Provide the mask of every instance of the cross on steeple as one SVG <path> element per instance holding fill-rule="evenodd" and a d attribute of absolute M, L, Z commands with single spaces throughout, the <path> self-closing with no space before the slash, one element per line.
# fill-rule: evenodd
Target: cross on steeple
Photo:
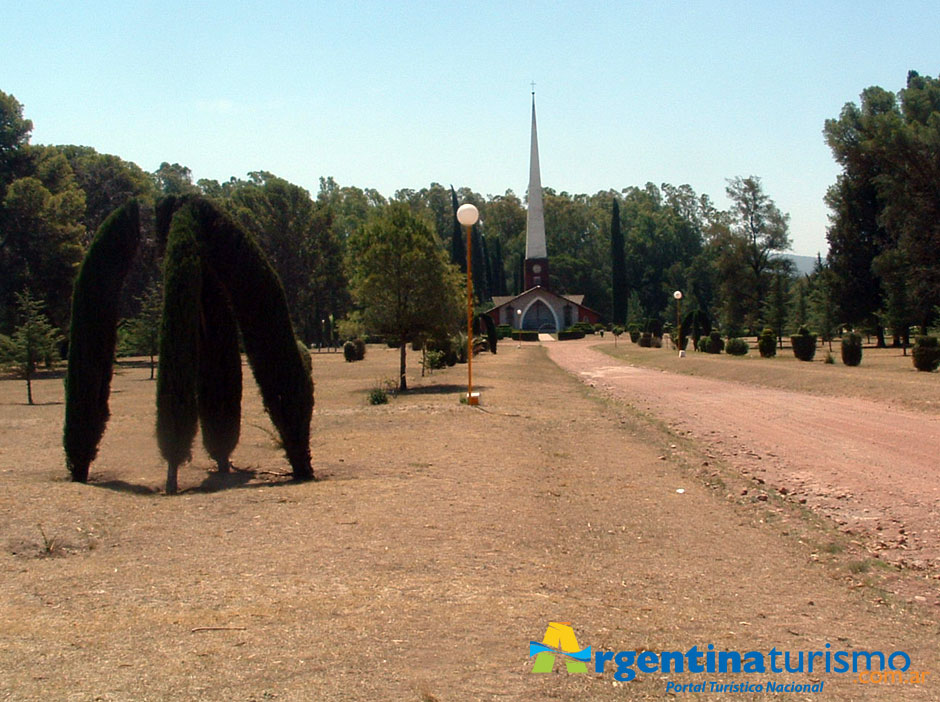
<path fill-rule="evenodd" d="M 535 81 L 531 82 L 531 91 L 533 96 L 534 96 L 536 83 L 534 82 Z"/>

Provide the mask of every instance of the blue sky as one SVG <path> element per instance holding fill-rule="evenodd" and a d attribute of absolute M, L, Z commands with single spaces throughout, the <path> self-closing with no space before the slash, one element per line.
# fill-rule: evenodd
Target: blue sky
<path fill-rule="evenodd" d="M 824 193 L 838 172 L 820 133 L 824 122 L 871 84 L 900 90 L 910 68 L 932 76 L 940 70 L 939 2 L 515 2 L 171 2 L 4 2 L 0 41 L 0 90 L 15 95 L 34 124 L 33 143 L 82 143 L 154 170 L 164 161 L 184 163 L 199 178 L 225 179 L 255 170 L 268 170 L 317 192 L 319 176 L 333 176 L 340 184 L 375 188 L 387 195 L 436 182 L 467 186 L 484 194 L 523 193 L 527 187 L 530 81 L 536 81 L 542 184 L 571 194 L 662 182 L 687 183 L 725 207 L 725 179 L 756 174 L 782 210 L 790 214 L 795 254 L 826 253 Z"/>

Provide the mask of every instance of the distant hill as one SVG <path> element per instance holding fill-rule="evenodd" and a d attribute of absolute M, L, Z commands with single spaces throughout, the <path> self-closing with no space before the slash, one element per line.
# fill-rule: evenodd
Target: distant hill
<path fill-rule="evenodd" d="M 801 275 L 810 274 L 813 272 L 816 262 L 816 256 L 789 255 L 789 254 L 785 256 L 794 262 L 797 273 Z"/>

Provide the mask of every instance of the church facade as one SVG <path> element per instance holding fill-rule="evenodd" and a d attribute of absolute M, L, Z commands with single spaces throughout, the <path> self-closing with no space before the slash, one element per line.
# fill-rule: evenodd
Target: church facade
<path fill-rule="evenodd" d="M 550 290 L 549 260 L 547 251 L 544 218 L 544 209 L 540 176 L 534 90 L 533 92 L 527 220 L 526 227 L 526 250 L 524 264 L 524 292 L 515 296 L 493 297 L 494 307 L 488 312 L 497 324 L 509 324 L 515 329 L 549 332 L 562 331 L 577 322 L 599 323 L 601 315 L 582 304 L 584 295 L 561 295 Z"/>

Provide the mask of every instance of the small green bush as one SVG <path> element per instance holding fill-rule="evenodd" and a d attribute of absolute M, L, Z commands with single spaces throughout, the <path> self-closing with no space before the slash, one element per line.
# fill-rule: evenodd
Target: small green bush
<path fill-rule="evenodd" d="M 708 345 L 710 340 L 708 336 L 703 336 L 698 339 L 698 342 L 696 346 L 696 350 L 700 352 L 707 352 Z"/>
<path fill-rule="evenodd" d="M 808 362 L 813 360 L 816 350 L 817 336 L 809 333 L 808 329 L 804 326 L 799 328 L 797 335 L 791 335 L 791 343 L 795 357 L 802 361 Z"/>
<path fill-rule="evenodd" d="M 357 339 L 353 339 L 353 343 L 356 349 L 356 360 L 363 360 L 365 356 L 366 352 L 366 344 L 364 340 L 360 338 L 355 338 Z"/>
<path fill-rule="evenodd" d="M 427 367 L 432 370 L 439 370 L 446 367 L 446 355 L 443 351 L 428 350 L 426 353 L 426 359 Z"/>
<path fill-rule="evenodd" d="M 725 349 L 725 343 L 721 336 L 720 332 L 716 331 L 712 331 L 707 338 L 703 337 L 705 341 L 705 345 L 704 352 L 712 354 L 719 354 Z"/>
<path fill-rule="evenodd" d="M 841 342 L 841 357 L 844 364 L 848 366 L 856 366 L 860 365 L 862 358 L 862 336 L 853 332 L 843 336 Z"/>
<path fill-rule="evenodd" d="M 382 388 L 378 386 L 373 388 L 369 391 L 368 400 L 370 405 L 379 405 L 388 403 L 388 393 L 383 386 Z"/>
<path fill-rule="evenodd" d="M 497 334 L 500 339 L 507 338 L 511 337 L 512 333 L 512 327 L 508 324 L 501 324 L 496 327 L 497 331 Z"/>
<path fill-rule="evenodd" d="M 538 341 L 538 331 L 526 331 L 518 330 L 512 332 L 512 339 L 519 341 Z M 463 354 L 464 360 L 458 362 L 465 362 L 466 351 L 464 347 L 464 352 Z"/>
<path fill-rule="evenodd" d="M 641 347 L 648 348 L 652 346 L 652 341 L 653 335 L 649 332 L 643 332 L 639 338 L 639 346 Z"/>
<path fill-rule="evenodd" d="M 564 330 L 558 333 L 558 340 L 560 341 L 564 340 L 579 339 L 586 337 L 583 331 L 572 329 L 567 329 L 569 330 Z"/>
<path fill-rule="evenodd" d="M 776 355 L 777 345 L 777 338 L 773 329 L 769 327 L 765 327 L 758 338 L 758 350 L 762 358 L 771 358 Z"/>
<path fill-rule="evenodd" d="M 940 344 L 938 344 L 938 338 L 933 336 L 918 336 L 912 351 L 912 355 L 914 366 L 918 371 L 929 372 L 936 371 L 940 364 Z"/>
<path fill-rule="evenodd" d="M 637 344 L 640 337 L 640 332 L 636 329 L 630 329 L 628 333 L 629 333 L 629 337 L 632 343 Z"/>
<path fill-rule="evenodd" d="M 728 340 L 725 350 L 727 354 L 738 356 L 746 355 L 749 351 L 749 345 L 744 339 L 738 338 L 733 338 Z"/>

